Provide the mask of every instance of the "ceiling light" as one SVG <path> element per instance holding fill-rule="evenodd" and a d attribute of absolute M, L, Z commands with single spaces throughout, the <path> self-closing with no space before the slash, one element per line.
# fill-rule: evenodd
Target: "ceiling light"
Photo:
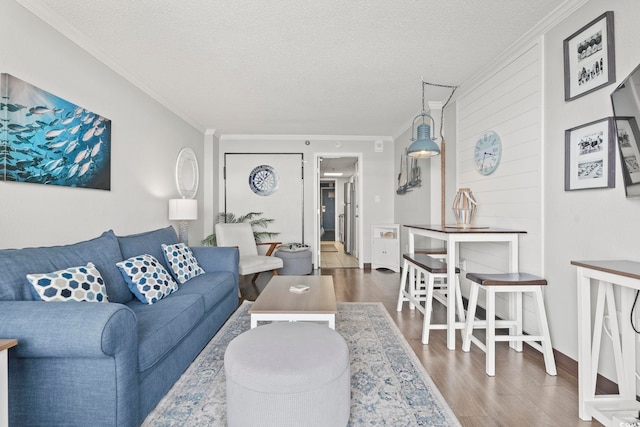
<path fill-rule="evenodd" d="M 341 172 L 325 172 L 324 171 L 323 176 L 328 177 L 338 177 L 343 176 L 343 173 Z"/>
<path fill-rule="evenodd" d="M 424 82 L 422 82 L 422 110 L 420 114 L 413 119 L 412 128 L 412 143 L 407 150 L 407 155 L 411 157 L 426 158 L 441 154 L 440 153 L 440 149 L 434 140 L 431 134 L 431 126 L 425 123 L 425 118 L 429 118 L 435 127 L 435 121 L 431 116 L 427 115 L 425 109 Z M 417 140 L 414 136 L 415 120 L 421 117 L 423 122 L 417 127 Z"/>

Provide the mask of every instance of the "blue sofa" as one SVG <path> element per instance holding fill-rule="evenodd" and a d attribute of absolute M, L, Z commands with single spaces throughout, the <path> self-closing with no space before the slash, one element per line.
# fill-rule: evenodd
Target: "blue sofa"
<path fill-rule="evenodd" d="M 238 306 L 238 252 L 237 248 L 191 247 L 200 267 L 206 272 L 180 285 L 177 291 L 151 305 L 143 304 L 134 297 L 115 263 L 140 254 L 154 255 L 170 272 L 162 254 L 161 243 L 172 244 L 179 242 L 172 226 L 144 233 L 119 237 L 109 231 L 94 239 L 64 246 L 0 250 L 0 338 L 18 338 L 20 344 L 9 352 L 9 423 L 15 426 L 137 426 L 143 421 Z M 105 282 L 109 303 L 75 302 L 47 302 L 34 300 L 26 274 L 47 273 L 89 263 L 94 263 Z"/>

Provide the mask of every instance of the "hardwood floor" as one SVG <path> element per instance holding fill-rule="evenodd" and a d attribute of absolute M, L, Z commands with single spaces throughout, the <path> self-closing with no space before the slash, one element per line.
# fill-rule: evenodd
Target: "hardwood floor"
<path fill-rule="evenodd" d="M 329 252 L 322 250 L 321 255 L 321 268 L 325 269 L 330 268 L 359 268 L 358 260 L 353 256 L 345 253 L 343 244 L 339 242 L 330 242 L 334 248 L 334 251 Z"/>
<path fill-rule="evenodd" d="M 422 314 L 417 311 L 411 311 L 406 302 L 401 312 L 396 311 L 397 295 L 400 275 L 392 272 L 368 271 L 357 269 L 322 269 L 318 274 L 333 276 L 337 300 L 343 302 L 382 302 L 464 427 L 486 426 L 599 426 L 599 422 L 585 422 L 578 418 L 578 390 L 576 377 L 559 368 L 557 377 L 546 375 L 542 355 L 526 345 L 522 354 L 509 349 L 507 343 L 499 343 L 496 352 L 496 377 L 489 377 L 484 373 L 485 354 L 473 344 L 470 353 L 464 353 L 461 349 L 460 333 L 456 334 L 457 348 L 453 351 L 447 349 L 445 330 L 431 331 L 429 345 L 421 344 Z M 248 277 L 241 277 L 241 289 L 243 298 L 254 300 L 270 278 L 270 274 L 261 274 L 254 286 Z M 434 306 L 434 315 L 444 321 L 445 313 L 444 306 L 436 302 Z"/>

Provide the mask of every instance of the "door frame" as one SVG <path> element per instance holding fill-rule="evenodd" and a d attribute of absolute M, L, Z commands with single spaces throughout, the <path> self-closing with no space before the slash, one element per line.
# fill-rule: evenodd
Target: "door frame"
<path fill-rule="evenodd" d="M 316 152 L 314 155 L 314 213 L 314 241 L 315 263 L 316 268 L 320 269 L 321 262 L 320 221 L 321 210 L 320 201 L 320 158 L 357 158 L 357 172 L 358 176 L 356 180 L 357 186 L 357 211 L 358 219 L 357 224 L 358 238 L 356 243 L 358 256 L 358 264 L 360 269 L 364 269 L 363 255 L 363 233 L 365 213 L 363 207 L 363 153 L 333 152 Z"/>

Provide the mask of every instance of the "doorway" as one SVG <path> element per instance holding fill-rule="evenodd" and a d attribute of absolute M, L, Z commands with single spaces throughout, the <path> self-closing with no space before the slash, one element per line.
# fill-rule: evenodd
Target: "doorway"
<path fill-rule="evenodd" d="M 326 154 L 317 156 L 317 201 L 318 205 L 317 226 L 318 245 L 317 250 L 318 257 L 317 264 L 320 268 L 362 268 L 359 258 L 360 248 L 360 223 L 358 179 L 359 155 L 342 155 Z"/>

